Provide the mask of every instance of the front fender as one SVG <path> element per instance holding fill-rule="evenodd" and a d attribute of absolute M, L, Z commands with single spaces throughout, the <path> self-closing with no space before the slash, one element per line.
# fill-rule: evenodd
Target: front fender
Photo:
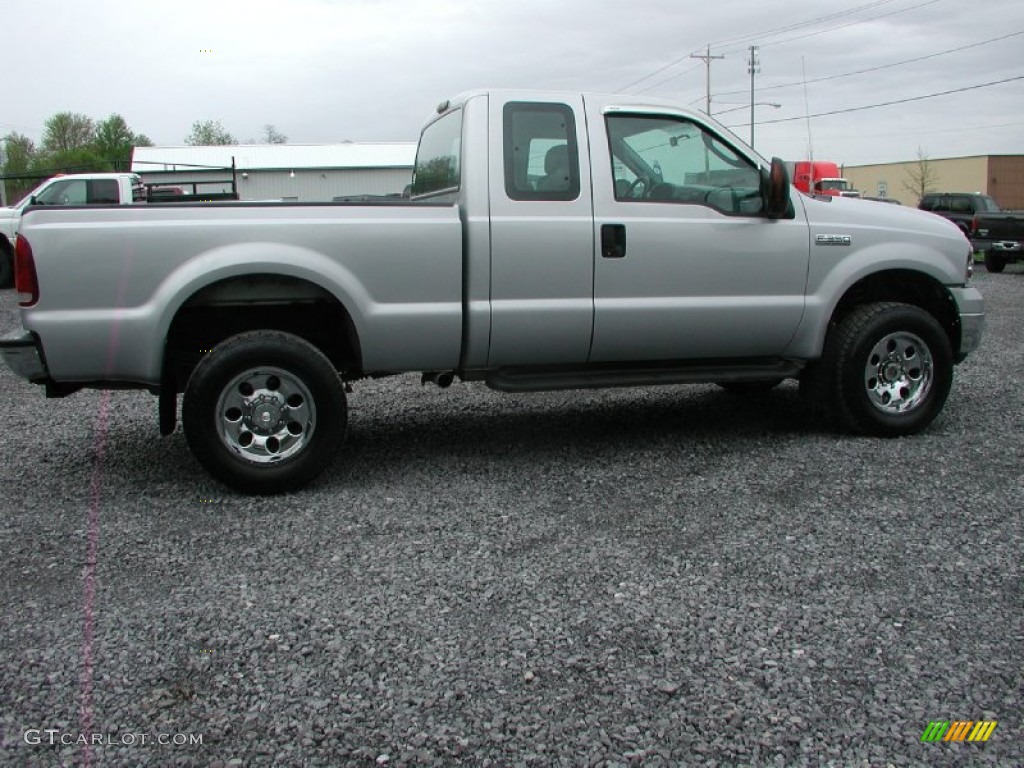
<path fill-rule="evenodd" d="M 837 253 L 843 246 L 815 246 L 812 238 L 812 253 L 804 315 L 793 339 L 784 354 L 803 359 L 815 359 L 821 355 L 830 320 L 838 305 L 852 288 L 867 277 L 886 272 L 912 272 L 923 276 L 941 287 L 963 283 L 963 275 L 951 274 L 947 255 L 925 243 L 879 243 L 861 248 L 852 253 Z"/>

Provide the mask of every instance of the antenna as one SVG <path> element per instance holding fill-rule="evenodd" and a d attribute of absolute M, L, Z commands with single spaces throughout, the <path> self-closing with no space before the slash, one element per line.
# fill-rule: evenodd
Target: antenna
<path fill-rule="evenodd" d="M 808 139 L 808 153 L 811 164 L 811 188 L 813 189 L 814 176 L 813 165 L 814 158 L 809 105 L 806 74 L 805 57 L 801 56 L 802 63 L 803 85 L 805 101 L 805 110 Z"/>

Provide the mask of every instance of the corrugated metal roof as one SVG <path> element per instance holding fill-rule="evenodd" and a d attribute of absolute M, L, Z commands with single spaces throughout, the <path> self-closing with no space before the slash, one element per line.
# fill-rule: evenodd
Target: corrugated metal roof
<path fill-rule="evenodd" d="M 190 166 L 203 166 L 219 168 L 230 168 L 233 156 L 238 170 L 280 169 L 367 168 L 411 168 L 415 162 L 416 143 L 339 143 L 333 144 L 231 145 L 209 146 L 174 145 L 170 146 L 136 147 L 133 152 L 132 171 L 136 172 L 184 169 Z"/>

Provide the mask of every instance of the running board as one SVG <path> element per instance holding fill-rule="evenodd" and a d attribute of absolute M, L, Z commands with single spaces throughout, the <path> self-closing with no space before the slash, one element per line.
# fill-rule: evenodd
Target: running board
<path fill-rule="evenodd" d="M 773 360 L 754 363 L 677 365 L 619 366 L 614 364 L 567 368 L 503 368 L 488 374 L 485 380 L 488 387 L 505 392 L 524 392 L 558 390 L 722 382 L 743 382 L 790 378 L 800 375 L 802 366 L 795 362 L 786 360 Z"/>

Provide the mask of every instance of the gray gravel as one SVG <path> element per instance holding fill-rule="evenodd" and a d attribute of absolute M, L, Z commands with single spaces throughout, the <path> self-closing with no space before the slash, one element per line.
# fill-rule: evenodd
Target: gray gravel
<path fill-rule="evenodd" d="M 508 396 L 474 385 L 422 389 L 414 376 L 356 385 L 345 453 L 317 484 L 290 497 L 238 498 L 208 478 L 188 454 L 182 434 L 158 438 L 155 399 L 143 393 L 113 393 L 106 439 L 98 426 L 104 395 L 91 391 L 51 402 L 3 368 L 0 381 L 8 422 L 2 465 L 0 762 L 6 765 L 203 766 L 479 765 L 931 766 L 1024 764 L 1022 581 L 1024 267 L 1011 265 L 1002 275 L 977 275 L 991 315 L 983 349 L 960 367 L 945 413 L 925 435 L 890 441 L 840 436 L 801 414 L 794 384 L 747 401 L 706 386 Z M 91 750 L 58 742 L 81 734 L 89 512 L 95 497 L 98 520 L 90 730 L 110 741 Z M 930 720 L 998 720 L 988 744 L 922 744 L 919 737 Z M 0 293 L 0 333 L 18 326 L 11 290 Z M 202 745 L 152 745 L 158 734 L 202 735 Z M 57 745 L 24 743 L 29 729 L 57 729 Z"/>

